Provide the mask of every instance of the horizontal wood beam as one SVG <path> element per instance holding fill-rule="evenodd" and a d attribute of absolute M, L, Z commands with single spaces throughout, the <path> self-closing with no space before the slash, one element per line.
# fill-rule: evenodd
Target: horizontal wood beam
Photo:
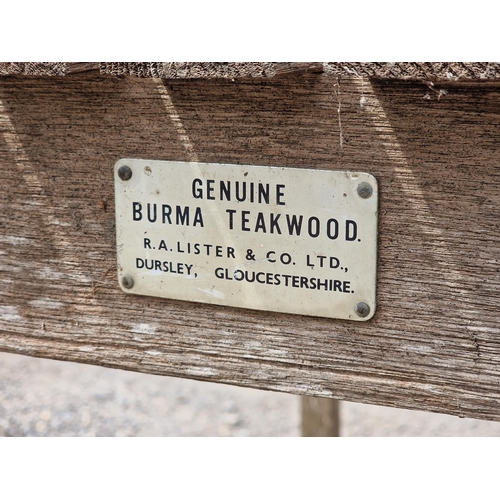
<path fill-rule="evenodd" d="M 164 82 L 158 79 L 118 79 L 84 73 L 70 78 L 1 77 L 0 91 L 0 350 L 30 355 L 299 394 L 444 413 L 500 421 L 500 180 L 498 139 L 500 128 L 500 86 L 449 84 L 434 91 L 422 83 L 376 83 L 355 76 L 338 79 L 313 73 L 268 80 L 201 80 Z M 124 294 L 117 284 L 114 218 L 113 164 L 122 157 L 362 171 L 375 175 L 379 186 L 378 311 L 372 320 L 362 323 L 221 307 Z"/>

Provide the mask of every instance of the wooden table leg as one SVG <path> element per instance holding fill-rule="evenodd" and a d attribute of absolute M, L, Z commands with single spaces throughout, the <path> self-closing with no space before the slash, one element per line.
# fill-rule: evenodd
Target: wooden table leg
<path fill-rule="evenodd" d="M 302 437 L 339 437 L 339 401 L 334 399 L 302 396 Z"/>

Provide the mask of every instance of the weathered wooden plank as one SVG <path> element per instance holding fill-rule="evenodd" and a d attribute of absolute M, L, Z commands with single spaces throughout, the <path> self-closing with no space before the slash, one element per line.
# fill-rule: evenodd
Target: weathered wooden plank
<path fill-rule="evenodd" d="M 92 71 L 97 73 L 99 70 L 99 63 L 85 62 L 22 62 L 14 63 L 0 62 L 0 75 L 19 75 L 42 76 L 61 76 Z"/>
<path fill-rule="evenodd" d="M 331 62 L 324 64 L 324 69 L 327 74 L 342 76 L 348 74 L 366 77 L 382 79 L 433 81 L 456 81 L 479 80 L 483 81 L 500 80 L 500 63 L 496 62 L 387 62 Z"/>
<path fill-rule="evenodd" d="M 284 62 L 280 63 L 266 62 L 229 62 L 225 63 L 215 62 L 136 62 L 127 63 L 119 62 L 112 63 L 104 62 L 99 65 L 101 74 L 128 76 L 151 77 L 171 79 L 223 78 L 227 79 L 244 78 L 272 78 L 298 72 L 323 72 L 323 63 Z"/>
<path fill-rule="evenodd" d="M 310 72 L 324 72 L 335 77 L 343 77 L 355 75 L 359 77 L 392 80 L 405 80 L 431 82 L 469 81 L 500 82 L 500 63 L 496 62 L 389 62 L 383 63 L 367 62 L 363 63 L 341 62 L 283 62 L 279 63 L 267 62 L 110 62 L 92 63 L 40 62 L 6 63 L 0 62 L 0 75 L 62 76 L 81 72 L 98 70 L 104 75 L 151 77 L 171 79 L 214 78 L 271 78 L 291 73 Z"/>
<path fill-rule="evenodd" d="M 500 180 L 498 140 L 500 127 L 500 86 L 447 85 L 448 95 L 434 93 L 424 84 L 374 82 L 312 74 L 269 80 L 163 82 L 155 79 L 98 77 L 88 74 L 61 78 L 7 77 L 0 78 L 0 283 L 0 349 L 11 352 L 308 395 L 500 420 L 500 347 L 498 317 L 500 298 Z M 113 163 L 121 157 L 369 171 L 378 178 L 380 194 L 378 288 L 378 309 L 373 321 L 358 323 L 213 306 L 123 294 L 116 281 L 116 253 L 114 237 Z"/>

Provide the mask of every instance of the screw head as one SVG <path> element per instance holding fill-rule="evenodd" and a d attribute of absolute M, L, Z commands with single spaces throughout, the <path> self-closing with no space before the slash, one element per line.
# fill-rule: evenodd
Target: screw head
<path fill-rule="evenodd" d="M 354 310 L 356 314 L 360 317 L 364 317 L 368 316 L 370 312 L 370 308 L 367 303 L 362 302 L 360 302 L 355 305 Z"/>
<path fill-rule="evenodd" d="M 129 180 L 132 176 L 132 172 L 131 168 L 125 165 L 122 165 L 118 170 L 118 176 L 119 176 L 121 180 L 125 181 Z"/>
<path fill-rule="evenodd" d="M 123 287 L 129 289 L 133 287 L 134 285 L 134 281 L 131 277 L 127 276 L 123 276 L 121 280 L 121 283 Z"/>
<path fill-rule="evenodd" d="M 365 182 L 361 182 L 357 187 L 357 192 L 358 194 L 361 198 L 366 199 L 370 198 L 373 193 L 373 189 L 371 185 L 369 183 Z"/>

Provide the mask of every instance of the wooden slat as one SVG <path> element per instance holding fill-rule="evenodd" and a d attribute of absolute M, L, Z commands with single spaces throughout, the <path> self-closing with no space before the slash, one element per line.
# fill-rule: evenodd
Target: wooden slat
<path fill-rule="evenodd" d="M 101 74 L 128 76 L 153 77 L 171 79 L 202 79 L 223 78 L 228 79 L 251 78 L 271 78 L 292 73 L 323 72 L 323 63 L 310 63 L 286 62 L 282 63 L 262 62 L 234 62 L 222 63 L 200 62 L 112 62 L 99 63 Z"/>
<path fill-rule="evenodd" d="M 100 63 L 84 62 L 34 62 L 6 63 L 0 62 L 0 75 L 17 75 L 40 76 L 63 76 L 73 74 L 93 71 L 94 72 L 99 72 Z"/>
<path fill-rule="evenodd" d="M 500 127 L 500 86 L 447 85 L 448 94 L 438 94 L 422 83 L 385 84 L 313 74 L 270 80 L 162 82 L 156 79 L 114 78 L 84 74 L 70 78 L 2 77 L 0 81 L 0 350 L 5 351 L 300 394 L 500 420 L 500 230 L 500 154 L 498 146 Z M 378 178 L 380 193 L 378 285 L 378 310 L 373 320 L 362 323 L 236 309 L 123 294 L 116 281 L 116 253 L 114 237 L 113 163 L 123 157 L 368 171 Z"/>

